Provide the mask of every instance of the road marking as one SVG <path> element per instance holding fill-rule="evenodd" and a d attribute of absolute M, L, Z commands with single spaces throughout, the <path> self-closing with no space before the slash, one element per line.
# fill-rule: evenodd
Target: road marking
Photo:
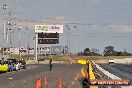
<path fill-rule="evenodd" d="M 22 81 L 25 83 L 26 83 L 26 81 Z"/>
<path fill-rule="evenodd" d="M 14 87 L 16 85 L 12 84 L 11 87 Z"/>
<path fill-rule="evenodd" d="M 7 79 L 12 80 L 14 78 L 9 78 Z"/>
<path fill-rule="evenodd" d="M 79 72 L 75 78 L 75 82 L 76 81 L 79 75 Z"/>
<path fill-rule="evenodd" d="M 74 86 L 74 83 L 76 82 L 72 82 L 72 86 Z"/>

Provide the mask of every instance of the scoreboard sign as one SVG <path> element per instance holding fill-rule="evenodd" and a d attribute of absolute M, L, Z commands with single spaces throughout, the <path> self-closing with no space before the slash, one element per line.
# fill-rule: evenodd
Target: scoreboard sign
<path fill-rule="evenodd" d="M 59 42 L 59 33 L 63 33 L 63 25 L 35 25 L 35 32 L 37 33 L 38 37 L 38 44 L 58 44 Z"/>
<path fill-rule="evenodd" d="M 59 33 L 38 33 L 38 38 L 59 38 Z"/>
<path fill-rule="evenodd" d="M 38 33 L 38 44 L 58 44 L 59 42 L 59 33 Z"/>
<path fill-rule="evenodd" d="M 38 44 L 58 44 L 59 43 L 59 39 L 38 39 Z"/>
<path fill-rule="evenodd" d="M 63 33 L 63 25 L 35 25 L 35 32 L 39 33 L 43 33 L 41 32 L 46 33 Z"/>

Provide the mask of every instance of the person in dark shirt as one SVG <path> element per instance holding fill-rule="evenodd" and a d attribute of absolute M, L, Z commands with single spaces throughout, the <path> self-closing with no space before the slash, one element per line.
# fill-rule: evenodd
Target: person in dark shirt
<path fill-rule="evenodd" d="M 49 61 L 50 69 L 49 68 L 50 72 L 52 68 L 52 56 Z"/>
<path fill-rule="evenodd" d="M 26 65 L 25 59 L 24 61 L 22 58 L 22 65 Z"/>

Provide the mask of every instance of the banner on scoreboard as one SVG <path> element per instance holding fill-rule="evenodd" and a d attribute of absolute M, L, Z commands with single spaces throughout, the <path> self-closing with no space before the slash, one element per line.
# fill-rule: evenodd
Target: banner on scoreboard
<path fill-rule="evenodd" d="M 40 32 L 47 33 L 63 33 L 63 25 L 35 25 L 35 32 L 38 33 L 42 33 Z"/>

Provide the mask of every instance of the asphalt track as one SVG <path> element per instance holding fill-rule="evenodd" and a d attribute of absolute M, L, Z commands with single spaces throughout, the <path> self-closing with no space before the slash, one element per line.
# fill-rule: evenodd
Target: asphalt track
<path fill-rule="evenodd" d="M 99 64 L 102 68 L 117 76 L 121 78 L 121 79 L 125 79 L 132 80 L 132 65 L 116 64 L 111 65 L 113 64 L 109 65 L 110 64 Z"/>
<path fill-rule="evenodd" d="M 81 88 L 80 84 L 78 80 L 75 80 L 75 79 L 78 74 L 81 75 L 81 69 L 82 65 L 72 64 L 53 64 L 53 68 L 52 71 L 49 71 L 49 65 L 43 64 L 36 64 L 32 65 L 28 65 L 28 67 L 25 71 L 24 69 L 19 71 L 10 72 L 2 74 L 0 74 L 0 88 L 35 88 L 36 82 L 37 79 L 41 79 L 42 81 L 42 86 L 44 86 L 44 77 L 47 77 L 48 84 L 48 88 L 57 88 L 58 82 L 60 77 L 62 78 L 63 86 L 67 87 L 68 88 Z M 72 86 L 74 85 L 74 87 L 70 87 Z"/>

